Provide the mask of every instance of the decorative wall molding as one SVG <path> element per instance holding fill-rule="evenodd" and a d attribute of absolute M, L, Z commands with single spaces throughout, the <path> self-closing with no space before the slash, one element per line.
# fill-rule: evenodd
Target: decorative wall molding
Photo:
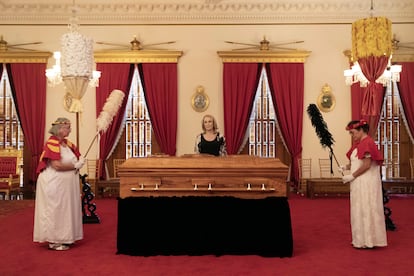
<path fill-rule="evenodd" d="M 88 24 L 95 25 L 121 25 L 125 24 L 140 25 L 188 24 L 347 24 L 370 15 L 371 1 L 349 0 L 287 0 L 281 1 L 265 0 L 118 0 L 78 0 L 76 4 L 78 8 L 78 17 L 82 25 Z M 0 25 L 25 25 L 29 24 L 50 25 L 66 25 L 72 10 L 72 1 L 64 1 L 46 0 L 41 1 L 21 0 L 0 0 Z M 410 0 L 393 1 L 387 0 L 376 0 L 374 4 L 374 16 L 387 16 L 394 23 L 414 23 L 414 1 Z"/>
<path fill-rule="evenodd" d="M 414 62 L 414 51 L 410 50 L 401 50 L 401 49 L 393 52 L 392 57 L 392 62 L 397 62 L 395 63 L 402 62 Z M 348 49 L 348 50 L 343 51 L 343 54 L 348 58 L 348 62 L 351 63 L 352 63 L 351 54 L 351 50 Z"/>
<path fill-rule="evenodd" d="M 413 51 L 409 52 L 410 51 L 404 52 L 398 52 L 398 51 L 395 53 L 393 53 L 392 61 L 395 62 L 414 62 L 414 53 Z"/>
<path fill-rule="evenodd" d="M 0 51 L 0 63 L 48 63 L 48 59 L 53 55 L 51 52 L 42 52 L 38 51 L 24 52 L 4 52 Z"/>
<path fill-rule="evenodd" d="M 238 63 L 242 62 L 265 63 L 277 62 L 292 63 L 304 63 L 311 53 L 310 51 L 249 51 L 219 51 L 218 54 L 222 59 L 222 62 L 231 63 L 235 62 Z"/>
<path fill-rule="evenodd" d="M 150 63 L 177 63 L 179 58 L 183 55 L 183 51 L 167 51 L 169 50 L 161 51 L 151 51 L 148 50 L 144 51 L 99 51 L 94 53 L 94 61 L 97 63 Z"/>

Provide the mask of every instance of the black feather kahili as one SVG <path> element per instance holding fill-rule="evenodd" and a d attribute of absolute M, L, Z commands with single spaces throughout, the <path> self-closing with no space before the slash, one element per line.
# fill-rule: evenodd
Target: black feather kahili
<path fill-rule="evenodd" d="M 334 156 L 332 145 L 333 145 L 335 141 L 332 136 L 332 135 L 329 131 L 326 123 L 323 118 L 323 117 L 318 108 L 315 104 L 310 104 L 307 109 L 307 112 L 311 120 L 311 122 L 315 129 L 317 136 L 319 137 L 320 143 L 324 149 L 325 148 L 328 147 L 330 152 L 329 153 L 329 158 L 331 162 L 331 174 L 333 175 L 332 161 L 332 157 L 334 157 L 338 167 L 340 166 L 338 161 L 337 160 L 335 154 Z"/>
<path fill-rule="evenodd" d="M 318 108 L 315 104 L 310 104 L 307 109 L 308 114 L 311 120 L 311 122 L 315 129 L 316 133 L 320 140 L 322 147 L 328 147 L 331 151 L 332 149 L 332 145 L 333 145 L 335 141 L 332 136 L 332 135 L 329 131 L 327 125 L 324 120 Z"/>

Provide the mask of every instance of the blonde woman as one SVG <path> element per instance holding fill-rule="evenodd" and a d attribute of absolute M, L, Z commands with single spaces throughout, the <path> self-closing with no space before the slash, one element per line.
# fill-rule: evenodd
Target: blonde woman
<path fill-rule="evenodd" d="M 202 120 L 201 124 L 203 132 L 196 136 L 195 149 L 195 153 L 204 154 L 208 154 L 216 156 L 224 156 L 227 154 L 226 149 L 226 142 L 224 137 L 218 132 L 218 128 L 217 123 L 215 119 L 212 115 L 205 115 Z"/>

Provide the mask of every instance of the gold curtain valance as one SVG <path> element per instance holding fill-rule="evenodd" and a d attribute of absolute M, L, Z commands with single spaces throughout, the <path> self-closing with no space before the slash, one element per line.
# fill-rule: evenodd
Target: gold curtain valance
<path fill-rule="evenodd" d="M 53 55 L 51 52 L 41 52 L 35 51 L 25 52 L 3 51 L 5 52 L 0 52 L 0 63 L 48 63 L 48 59 Z"/>
<path fill-rule="evenodd" d="M 392 61 L 393 63 L 404 62 L 414 62 L 414 51 L 409 51 L 403 52 L 405 51 L 400 51 L 400 53 L 397 49 L 392 55 Z M 346 50 L 342 53 L 349 59 L 347 60 L 351 63 L 354 62 L 351 50 Z"/>
<path fill-rule="evenodd" d="M 408 52 L 404 53 L 398 53 L 398 51 L 394 53 L 393 52 L 392 59 L 392 63 L 403 62 L 414 62 L 414 51 L 411 51 L 411 53 Z"/>
<path fill-rule="evenodd" d="M 304 63 L 311 52 L 309 51 L 217 51 L 218 55 L 221 57 L 223 62 L 232 63 L 230 62 L 237 63 Z"/>
<path fill-rule="evenodd" d="M 94 52 L 94 59 L 96 63 L 174 63 L 178 62 L 179 57 L 183 55 L 183 51 L 155 51 L 144 50 L 140 51 L 110 51 Z"/>

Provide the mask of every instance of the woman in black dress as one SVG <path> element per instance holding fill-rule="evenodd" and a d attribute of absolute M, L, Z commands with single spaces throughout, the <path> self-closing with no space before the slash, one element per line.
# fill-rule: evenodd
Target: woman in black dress
<path fill-rule="evenodd" d="M 211 115 L 205 115 L 202 120 L 202 128 L 203 132 L 197 135 L 195 145 L 195 153 L 204 154 L 208 154 L 218 156 L 224 156 L 227 154 L 226 149 L 226 142 L 224 137 L 220 135 L 218 131 L 218 127 L 215 118 Z"/>

